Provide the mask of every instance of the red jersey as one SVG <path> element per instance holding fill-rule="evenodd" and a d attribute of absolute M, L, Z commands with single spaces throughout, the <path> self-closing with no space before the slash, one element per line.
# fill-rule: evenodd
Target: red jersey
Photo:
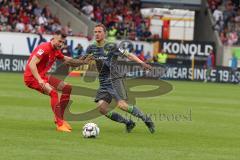
<path fill-rule="evenodd" d="M 45 42 L 36 47 L 31 54 L 28 60 L 24 74 L 25 79 L 28 78 L 34 78 L 31 71 L 29 67 L 29 64 L 33 56 L 39 57 L 40 61 L 37 65 L 37 69 L 39 74 L 42 78 L 44 78 L 46 74 L 52 66 L 56 60 L 57 59 L 63 59 L 64 57 L 64 56 L 60 50 L 55 50 L 51 44 L 51 42 Z"/>

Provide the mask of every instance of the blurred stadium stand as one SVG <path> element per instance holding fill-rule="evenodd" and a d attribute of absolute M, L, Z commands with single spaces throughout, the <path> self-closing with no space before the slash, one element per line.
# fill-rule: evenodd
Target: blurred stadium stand
<path fill-rule="evenodd" d="M 74 14 L 73 9 L 75 8 L 67 8 L 67 5 L 65 5 L 69 3 L 63 4 L 61 4 L 60 1 L 50 0 L 39 0 L 40 4 L 43 6 L 46 4 L 48 4 L 51 11 L 54 15 L 58 15 L 59 18 L 62 23 L 66 25 L 69 23 L 71 24 L 71 28 L 72 28 L 74 34 L 84 36 L 88 36 L 88 24 L 90 23 L 86 23 L 81 19 L 78 17 L 82 17 L 78 14 L 79 15 Z"/>
<path fill-rule="evenodd" d="M 142 7 L 147 8 L 161 8 L 178 9 L 199 10 L 202 2 L 200 1 L 202 0 L 190 0 L 192 1 L 188 0 L 141 0 L 142 4 Z"/>
<path fill-rule="evenodd" d="M 232 46 L 240 44 L 239 36 L 240 32 L 240 18 L 239 0 L 193 0 L 191 1 L 185 0 L 110 0 L 43 0 L 39 1 L 35 0 L 30 1 L 22 0 L 15 0 L 11 1 L 3 0 L 0 3 L 0 31 L 21 32 L 25 33 L 50 34 L 59 29 L 64 31 L 69 35 L 86 37 L 90 40 L 93 36 L 92 29 L 97 22 L 101 22 L 114 32 L 114 28 L 110 27 L 115 26 L 117 30 L 116 34 L 116 38 L 121 39 L 129 39 L 137 41 L 146 41 L 159 38 L 166 40 L 170 39 L 168 35 L 164 37 L 163 33 L 159 36 L 152 32 L 150 18 L 143 15 L 142 9 L 150 7 L 162 7 L 166 9 L 182 9 L 189 10 L 194 12 L 194 29 L 192 39 L 183 38 L 177 40 L 199 42 L 212 42 L 215 44 L 216 60 L 216 64 L 227 66 L 232 55 Z M 163 32 L 164 28 L 160 28 L 158 33 Z"/>
<path fill-rule="evenodd" d="M 73 15 L 69 16 L 71 17 L 66 17 L 68 18 L 64 20 L 66 20 L 70 18 L 76 19 L 76 18 L 81 21 L 81 24 L 76 24 L 76 29 L 77 31 L 81 31 L 85 35 L 91 37 L 93 36 L 93 32 L 92 31 L 96 23 L 90 20 L 89 19 L 88 17 L 79 10 L 73 6 L 65 0 L 50 0 L 54 2 L 55 2 L 59 5 L 62 5 L 60 6 L 64 8 Z M 49 2 L 46 0 L 45 0 L 45 1 Z"/>

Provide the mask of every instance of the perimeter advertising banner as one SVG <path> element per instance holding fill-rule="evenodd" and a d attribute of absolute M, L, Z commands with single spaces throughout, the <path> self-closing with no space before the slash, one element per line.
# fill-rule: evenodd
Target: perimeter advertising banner
<path fill-rule="evenodd" d="M 29 56 L 11 55 L 0 55 L 0 72 L 24 72 Z M 55 63 L 52 67 L 50 71 L 51 72 L 55 72 L 57 68 L 57 64 Z"/>
<path fill-rule="evenodd" d="M 37 34 L 14 33 L 10 32 L 0 32 L 0 54 L 15 55 L 20 55 L 29 56 L 33 49 L 42 42 L 47 41 L 48 41 L 53 37 L 50 35 L 45 35 L 41 36 Z M 83 47 L 85 50 L 89 44 L 89 42 L 87 38 L 81 37 L 67 37 L 67 45 L 73 50 L 78 44 L 79 42 Z"/>
<path fill-rule="evenodd" d="M 158 40 L 160 41 L 151 42 L 131 41 L 134 50 L 141 54 L 142 50 L 145 55 L 149 53 L 153 55 L 158 53 L 162 50 L 169 55 L 168 61 L 179 65 L 179 61 L 189 61 L 192 55 L 194 55 L 197 65 L 199 61 L 205 62 L 206 58 L 209 54 L 211 49 L 215 54 L 215 47 L 214 43 L 208 42 L 188 41 Z M 42 42 L 48 41 L 53 37 L 50 35 L 43 35 L 41 36 L 37 34 L 13 33 L 11 32 L 0 32 L 0 54 L 9 55 L 20 55 L 29 56 L 33 49 Z M 70 50 L 73 51 L 79 43 L 82 45 L 84 50 L 85 51 L 88 46 L 93 42 L 84 37 L 74 37 L 68 36 L 66 42 Z M 117 41 L 118 43 L 122 41 Z M 180 63 L 183 64 L 185 63 Z"/>
<path fill-rule="evenodd" d="M 187 65 L 191 64 L 191 59 L 193 55 L 195 60 L 196 65 L 204 65 L 207 58 L 211 51 L 213 51 L 214 55 L 216 52 L 215 44 L 212 42 L 189 41 L 170 40 L 159 40 L 158 43 L 160 44 L 154 46 L 156 47 L 160 47 L 157 49 L 160 53 L 161 51 L 168 54 L 168 63 L 177 64 L 182 64 Z"/>
<path fill-rule="evenodd" d="M 125 73 L 131 73 L 127 75 L 129 76 L 127 77 L 139 77 L 154 78 L 158 77 L 162 79 L 171 80 L 192 80 L 192 76 L 196 81 L 204 81 L 205 79 L 207 70 L 201 67 L 195 67 L 193 73 L 191 67 L 188 67 L 180 65 L 174 65 L 164 66 L 155 64 L 154 63 L 152 72 L 150 72 L 146 74 L 142 71 L 142 67 L 132 63 L 121 63 L 119 66 L 119 71 Z M 28 56 L 19 56 L 5 55 L 1 55 L 0 58 L 0 72 L 23 72 L 27 63 Z M 229 83 L 236 82 L 236 78 L 232 75 L 232 70 L 228 67 L 218 67 L 216 68 L 211 70 L 210 73 L 210 77 L 209 81 L 214 82 L 220 82 Z M 56 64 L 52 66 L 51 72 L 56 72 L 56 70 L 60 72 L 63 74 L 63 70 L 61 69 L 56 69 L 58 68 Z M 239 78 L 240 76 L 240 71 L 239 70 L 235 73 Z M 64 74 L 66 73 L 64 70 Z"/>
<path fill-rule="evenodd" d="M 215 54 L 215 48 L 214 43 L 210 42 L 205 42 L 191 41 L 187 41 L 169 40 L 160 40 L 160 49 L 169 54 L 180 55 L 184 56 L 188 56 L 188 57 L 193 55 L 197 57 L 204 57 L 208 56 L 211 50 L 213 50 Z"/>
<path fill-rule="evenodd" d="M 20 55 L 29 56 L 30 54 L 36 46 L 45 41 L 49 41 L 52 37 L 51 35 L 43 35 L 41 36 L 37 34 L 14 33 L 10 32 L 0 32 L 0 57 L 2 55 L 1 54 L 8 55 Z M 73 51 L 79 43 L 83 46 L 84 52 L 88 46 L 93 42 L 91 41 L 84 37 L 74 37 L 68 36 L 66 40 L 67 45 L 68 45 L 70 50 Z M 138 41 L 134 41 L 132 42 L 134 50 L 136 50 L 140 52 L 142 51 L 146 54 L 148 53 L 152 54 L 153 52 L 153 47 L 152 43 Z M 119 41 L 116 42 L 119 43 Z"/>
<path fill-rule="evenodd" d="M 168 80 L 186 80 L 203 81 L 206 79 L 207 73 L 208 71 L 208 82 L 212 82 L 229 83 L 238 82 L 237 78 L 240 79 L 240 70 L 234 71 L 229 67 L 217 67 L 210 70 L 207 70 L 207 69 L 200 66 L 197 66 L 193 68 L 187 66 L 181 65 L 169 65 L 165 66 L 156 64 L 153 64 L 153 68 L 151 72 L 144 73 L 146 72 L 142 71 L 142 67 L 132 63 L 124 63 L 118 66 L 120 68 L 119 72 L 129 73 L 131 74 L 127 74 L 129 78 L 130 77 L 137 77 L 154 78 L 158 78 Z"/>
<path fill-rule="evenodd" d="M 26 63 L 27 65 L 28 56 L 23 56 L 15 55 L 17 56 L 5 55 L 0 55 L 0 71 L 7 72 L 23 72 L 25 69 Z"/>

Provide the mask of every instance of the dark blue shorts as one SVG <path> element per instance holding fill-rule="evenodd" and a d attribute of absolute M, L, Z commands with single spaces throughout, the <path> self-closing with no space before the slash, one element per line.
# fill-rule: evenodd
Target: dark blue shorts
<path fill-rule="evenodd" d="M 128 98 L 126 89 L 124 84 L 124 80 L 122 79 L 117 79 L 113 81 L 112 81 L 111 85 L 107 86 L 100 86 L 99 90 L 98 90 L 96 95 L 95 102 L 97 102 L 101 100 L 103 100 L 110 104 L 113 98 L 116 101 L 123 100 L 127 100 Z"/>

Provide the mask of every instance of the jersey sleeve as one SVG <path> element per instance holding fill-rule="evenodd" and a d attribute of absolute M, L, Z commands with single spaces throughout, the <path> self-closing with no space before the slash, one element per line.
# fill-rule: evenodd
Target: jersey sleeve
<path fill-rule="evenodd" d="M 64 56 L 62 52 L 60 51 L 59 51 L 56 56 L 56 58 L 61 60 L 64 59 Z"/>
<path fill-rule="evenodd" d="M 35 49 L 34 52 L 36 54 L 34 54 L 37 58 L 42 59 L 42 57 L 48 53 L 46 48 L 44 47 L 39 47 Z"/>

